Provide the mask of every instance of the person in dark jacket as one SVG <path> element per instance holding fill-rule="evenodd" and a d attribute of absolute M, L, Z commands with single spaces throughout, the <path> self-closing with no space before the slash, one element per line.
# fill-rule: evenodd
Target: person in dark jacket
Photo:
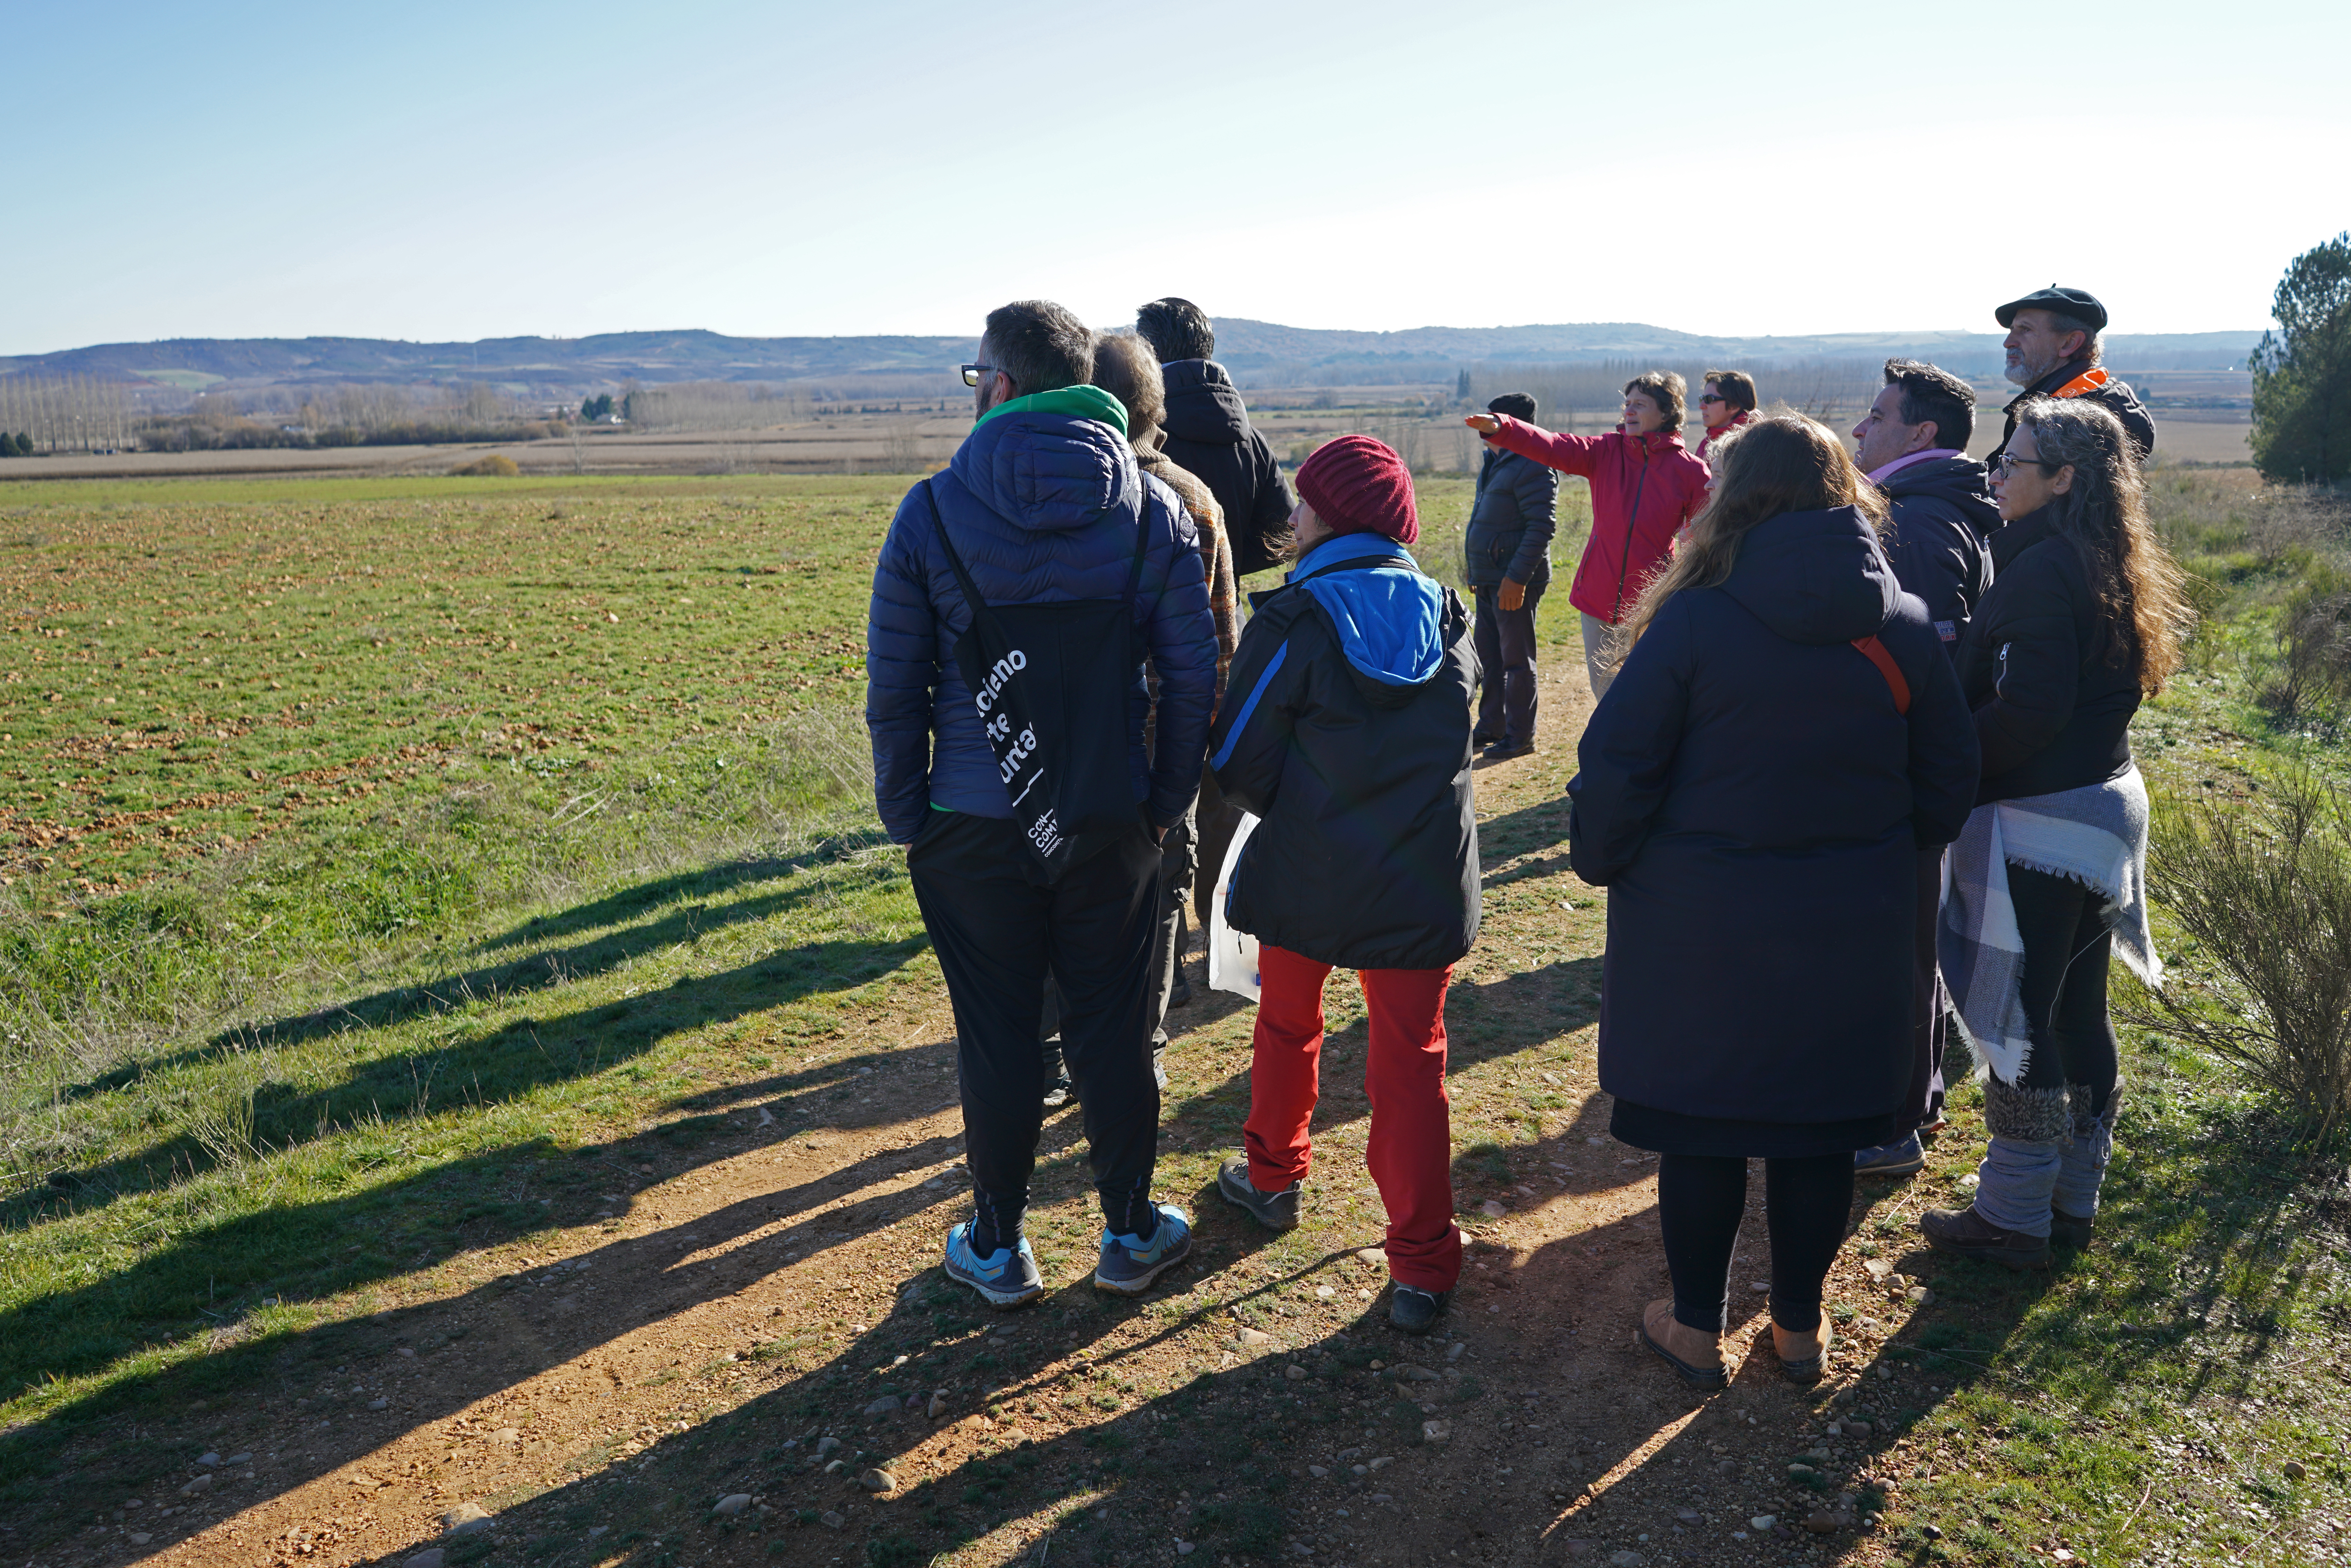
<path fill-rule="evenodd" d="M 1706 501 L 1708 466 L 1687 450 L 1678 433 L 1684 422 L 1686 384 L 1677 372 L 1649 371 L 1630 380 L 1624 387 L 1624 421 L 1614 432 L 1592 438 L 1550 432 L 1502 413 L 1471 414 L 1465 421 L 1491 444 L 1589 480 L 1593 522 L 1570 590 L 1570 601 L 1581 613 L 1587 674 L 1595 699 L 1604 695 L 1613 676 L 1617 625 L 1667 559 L 1675 536 Z"/>
<path fill-rule="evenodd" d="M 1270 444 L 1251 425 L 1242 398 L 1223 366 L 1214 362 L 1215 336 L 1211 320 L 1193 302 L 1170 296 L 1139 308 L 1135 329 L 1161 358 L 1167 403 L 1161 450 L 1178 465 L 1200 478 L 1215 495 L 1223 511 L 1238 576 L 1246 577 L 1281 565 L 1292 502 Z"/>
<path fill-rule="evenodd" d="M 1426 1333 L 1443 1310 L 1459 1273 L 1462 1241 L 1453 1218 L 1443 1003 L 1452 965 L 1467 953 L 1478 932 L 1481 906 L 1470 762 L 1471 699 L 1479 674 L 1459 599 L 1420 571 L 1405 548 L 1418 537 L 1411 476 L 1395 452 L 1366 435 L 1346 435 L 1319 447 L 1299 469 L 1295 565 L 1282 588 L 1257 597 L 1210 742 L 1211 763 L 1228 799 L 1262 819 L 1244 845 L 1228 894 L 1228 923 L 1259 937 L 1260 982 L 1245 1155 L 1219 1171 L 1219 1194 L 1276 1229 L 1297 1225 L 1310 1165 L 1325 979 L 1334 966 L 1358 969 L 1370 1017 L 1366 1078 L 1374 1108 L 1365 1159 L 1389 1216 L 1385 1249 L 1393 1280 L 1390 1321 L 1408 1333 Z"/>
<path fill-rule="evenodd" d="M 2112 1146 L 2119 1061 L 2105 999 L 2109 955 L 2121 956 L 2151 983 L 2161 977 L 2148 934 L 2143 889 L 2147 801 L 2131 751 L 2128 726 L 2143 697 L 2158 691 L 2178 664 L 2180 635 L 2189 620 L 2181 574 L 2156 538 L 2147 515 L 2134 439 L 2106 406 L 2086 400 L 2032 400 L 2023 405 L 1995 484 L 2006 525 L 1992 537 L 1997 578 L 1970 624 L 1957 664 L 1983 754 L 1976 811 L 1952 857 L 1952 897 L 1944 913 L 1943 963 L 1989 1071 L 1984 1084 L 1988 1146 L 1974 1201 L 1965 1211 L 1928 1210 L 1920 1226 L 1934 1248 L 2022 1269 L 2046 1265 L 2053 1239 L 2086 1246 Z"/>
<path fill-rule="evenodd" d="M 1853 434 L 1856 463 L 1887 501 L 1889 526 L 1884 543 L 1899 585 L 1924 603 L 1944 647 L 1954 655 L 1973 606 L 1991 584 L 1992 568 L 1984 536 L 2001 524 L 1983 466 L 1964 455 L 1973 430 L 1974 392 L 1962 379 L 1917 361 L 1894 358 L 1884 364 L 1885 386 Z M 1856 1174 L 1890 1176 L 1915 1174 L 1926 1165 L 1920 1129 L 1941 1125 L 1948 1002 L 1937 966 L 1937 934 L 1941 869 L 1939 852 L 1920 866 L 1920 894 L 1914 936 L 1914 1077 L 1894 1142 L 1856 1152 Z"/>
<path fill-rule="evenodd" d="M 2154 452 L 2158 434 L 2152 417 L 2127 383 L 2116 380 L 2102 367 L 2103 336 L 2108 319 L 2105 306 L 2087 291 L 2052 286 L 1996 308 L 1995 319 L 2009 333 L 2004 342 L 2007 380 L 2024 390 L 2004 410 L 2006 421 L 2001 441 L 1984 459 L 1988 467 L 1996 467 L 2016 429 L 2020 410 L 2031 397 L 2084 398 L 2106 407 L 2125 427 L 2142 463 Z"/>
<path fill-rule="evenodd" d="M 1901 591 L 1879 545 L 1884 507 L 1826 428 L 1796 414 L 1760 419 L 1725 445 L 1710 504 L 1629 619 L 1630 652 L 1583 735 L 1571 821 L 1571 863 L 1586 882 L 1610 889 L 1598 1058 L 1615 1137 L 1661 1155 L 1657 1198 L 1673 1294 L 1648 1305 L 1639 1333 L 1692 1383 L 1720 1386 L 1729 1269 L 1744 1205 L 1749 1157 L 1765 1159 L 1773 1340 L 1785 1375 L 1816 1382 L 1832 1336 L 1820 1305 L 1822 1281 L 1844 1239 L 1857 1148 L 1888 1141 L 1911 1077 L 1912 925 L 1921 857 L 1958 834 L 1975 794 L 1977 745 L 1958 681 L 1919 601 Z"/>
<path fill-rule="evenodd" d="M 1042 1110 L 1039 1021 L 1049 960 L 1061 994 L 1063 1045 L 1082 1103 L 1094 1176 L 1106 1223 L 1094 1283 L 1135 1295 L 1189 1249 L 1188 1218 L 1151 1197 L 1159 1101 L 1149 1061 L 1150 958 L 1158 921 L 1159 839 L 1196 797 L 1216 687 L 1217 653 L 1196 530 L 1172 490 L 1139 472 L 1117 399 L 1090 384 L 1093 334 L 1061 306 L 1027 300 L 992 311 L 972 367 L 978 422 L 943 473 L 914 487 L 901 505 L 880 551 L 869 618 L 867 721 L 872 736 L 878 812 L 892 841 L 907 845 L 909 874 L 955 1007 L 964 1120 L 977 1213 L 949 1229 L 945 1270 L 1001 1309 L 1036 1299 L 1043 1286 L 1022 1228 Z M 989 608 L 1010 614 L 1030 606 L 1123 605 L 1130 646 L 1062 662 L 1048 641 L 1022 644 L 1041 704 L 1099 688 L 1105 710 L 1074 715 L 1064 763 L 1088 747 L 1112 748 L 1106 768 L 1089 752 L 1089 779 L 1117 778 L 1116 749 L 1124 747 L 1134 813 L 1131 831 L 1050 878 L 1015 823 L 1013 791 L 955 651 L 974 624 L 956 559 Z M 1155 749 L 1145 757 L 1144 653 L 1159 677 Z"/>
<path fill-rule="evenodd" d="M 1476 610 L 1476 651 L 1484 678 L 1473 744 L 1489 748 L 1491 760 L 1524 756 L 1534 751 L 1538 702 L 1536 620 L 1540 601 L 1552 578 L 1549 548 L 1555 528 L 1559 472 L 1515 453 L 1489 445 L 1481 463 L 1464 541 L 1465 580 L 1472 590 Z M 1511 392 L 1491 399 L 1488 409 L 1532 424 L 1537 401 L 1528 393 Z"/>

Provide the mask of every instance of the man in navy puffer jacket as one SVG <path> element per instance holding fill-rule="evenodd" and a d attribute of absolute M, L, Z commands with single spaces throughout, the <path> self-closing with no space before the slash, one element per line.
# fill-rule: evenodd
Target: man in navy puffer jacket
<path fill-rule="evenodd" d="M 869 614 L 868 699 L 879 812 L 892 841 L 909 845 L 909 871 L 956 1009 L 966 1132 L 977 1211 L 949 1231 L 946 1270 L 1000 1308 L 1040 1295 L 1041 1281 L 1021 1228 L 1043 1106 L 1039 1021 L 1049 964 L 1061 990 L 1063 1050 L 1081 1103 L 1106 1227 L 1096 1285 L 1138 1294 L 1189 1249 L 1189 1223 L 1179 1209 L 1151 1201 L 1159 1097 L 1150 1067 L 1150 958 L 1157 920 L 1158 838 L 1187 810 L 1197 790 L 1215 695 L 1217 650 L 1195 527 L 1172 489 L 1138 471 L 1119 401 L 1089 382 L 1092 333 L 1061 306 L 1028 300 L 991 312 L 970 380 L 980 421 L 943 473 L 909 492 L 882 548 Z M 1131 616 L 1160 678 L 1155 756 L 1144 751 L 1148 694 L 1137 664 L 1123 713 L 1103 712 L 1101 724 L 1125 726 L 1136 811 L 1134 831 L 1046 883 L 1012 820 L 1012 802 L 953 651 L 971 618 L 938 531 L 943 527 L 990 607 L 1118 600 L 1126 595 L 1140 520 L 1145 545 Z"/>

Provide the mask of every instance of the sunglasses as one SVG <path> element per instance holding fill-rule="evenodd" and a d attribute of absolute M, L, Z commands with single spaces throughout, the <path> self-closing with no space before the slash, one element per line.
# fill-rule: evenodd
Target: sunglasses
<path fill-rule="evenodd" d="M 958 366 L 964 384 L 969 387 L 977 387 L 984 374 L 1000 373 L 999 368 L 984 364 L 967 363 Z"/>
<path fill-rule="evenodd" d="M 1698 401 L 1700 404 L 1708 404 L 1725 402 L 1726 399 L 1720 395 L 1710 393 L 1701 394 Z"/>

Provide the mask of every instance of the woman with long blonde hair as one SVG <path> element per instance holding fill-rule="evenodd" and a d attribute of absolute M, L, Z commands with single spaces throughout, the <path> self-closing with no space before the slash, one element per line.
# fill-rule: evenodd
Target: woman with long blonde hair
<path fill-rule="evenodd" d="M 2026 401 L 1992 481 L 2004 525 L 1991 537 L 1995 577 L 1960 644 L 1957 664 L 1980 742 L 1983 772 L 1975 809 L 1954 849 L 1941 936 L 1942 965 L 1959 1015 L 1986 1066 L 1985 1114 L 1990 1139 L 1974 1202 L 1965 1211 L 1927 1211 L 1921 1228 L 1936 1249 L 2023 1269 L 2047 1266 L 2053 1242 L 2088 1245 L 2117 1109 L 2118 1056 L 2105 1000 L 2109 956 L 2120 956 L 2150 984 L 2160 977 L 2143 896 L 2148 800 L 2129 747 L 2128 724 L 2143 698 L 2158 691 L 2176 668 L 2188 616 L 2181 573 L 2152 533 L 2133 438 L 2110 409 L 2085 399 Z"/>
<path fill-rule="evenodd" d="M 1584 881 L 1611 889 L 1598 1057 L 1617 1139 L 1658 1153 L 1661 1229 L 1674 1294 L 1648 1305 L 1638 1331 L 1688 1382 L 1720 1386 L 1729 1269 L 1743 1210 L 1749 1158 L 1765 1160 L 1772 1337 L 1782 1374 L 1802 1384 L 1820 1379 L 1832 1336 L 1821 1309 L 1821 1285 L 1844 1238 L 1856 1150 L 1889 1141 L 1912 1077 L 1913 957 L 1922 859 L 1958 834 L 1975 795 L 1977 746 L 1958 681 L 1922 603 L 1900 590 L 1879 542 L 1885 507 L 1833 434 L 1810 419 L 1788 413 L 1755 422 L 1718 445 L 1713 495 L 1675 557 L 1628 615 L 1623 664 L 1583 736 L 1571 826 L 1573 865 Z"/>

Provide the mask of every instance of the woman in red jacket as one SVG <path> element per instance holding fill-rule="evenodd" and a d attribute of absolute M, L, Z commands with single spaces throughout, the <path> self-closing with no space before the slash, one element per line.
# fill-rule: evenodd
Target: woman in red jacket
<path fill-rule="evenodd" d="M 1604 695 L 1614 673 L 1611 642 L 1616 625 L 1638 601 L 1647 581 L 1667 562 L 1675 536 L 1703 505 L 1708 483 L 1708 466 L 1687 451 L 1678 434 L 1685 418 L 1686 382 L 1677 373 L 1650 371 L 1625 383 L 1624 422 L 1615 432 L 1592 438 L 1549 432 L 1506 414 L 1472 414 L 1465 421 L 1489 443 L 1590 482 L 1593 523 L 1571 590 L 1570 601 L 1581 613 L 1587 672 L 1595 699 Z"/>

